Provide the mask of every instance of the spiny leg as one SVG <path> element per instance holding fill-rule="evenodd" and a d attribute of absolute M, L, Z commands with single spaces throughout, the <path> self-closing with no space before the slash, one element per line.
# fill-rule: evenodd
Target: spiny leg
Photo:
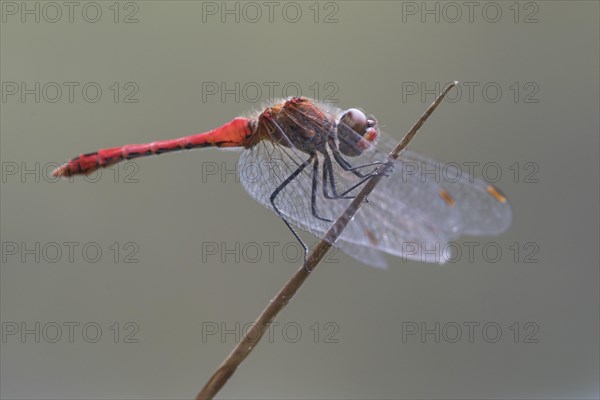
<path fill-rule="evenodd" d="M 332 163 L 329 158 L 329 164 L 327 169 L 328 169 L 331 182 L 331 186 L 335 197 L 332 197 L 332 199 L 339 198 L 352 199 L 356 196 L 345 196 L 349 193 L 356 188 L 360 186 L 373 176 L 373 173 L 366 175 L 361 178 L 355 183 L 347 189 L 342 192 L 343 193 L 338 193 L 335 185 L 334 178 Z"/>
<path fill-rule="evenodd" d="M 337 192 L 337 190 L 334 177 L 333 164 L 329 155 L 326 151 L 322 153 L 324 154 L 323 176 L 323 193 L 325 198 L 330 199 L 340 199 L 338 198 L 353 199 L 355 196 L 349 196 L 345 197 Z M 330 195 L 329 188 L 332 190 Z"/>
<path fill-rule="evenodd" d="M 359 178 L 363 178 L 367 176 L 371 176 L 375 171 L 368 174 L 364 174 L 357 170 L 371 166 L 377 166 L 387 163 L 385 162 L 374 162 L 361 165 L 357 166 L 352 166 L 341 154 L 339 150 L 336 146 L 334 142 L 329 141 L 329 146 L 335 159 L 343 170 L 351 172 Z"/>
<path fill-rule="evenodd" d="M 315 156 L 315 159 L 313 165 L 313 173 L 311 193 L 311 207 L 312 215 L 316 218 L 323 221 L 328 222 L 333 222 L 333 220 L 325 218 L 319 216 L 317 211 L 316 200 L 318 188 L 318 165 L 319 167 L 318 157 Z M 323 181 L 324 189 L 324 196 L 325 194 L 325 187 L 326 183 Z M 324 177 L 325 175 L 325 169 L 324 171 Z"/>
<path fill-rule="evenodd" d="M 330 181 L 333 196 L 329 195 L 329 193 L 326 193 L 326 186 L 324 183 L 324 196 L 329 199 L 339 199 L 337 198 L 351 199 L 356 196 L 345 196 L 349 193 L 356 188 L 360 186 L 370 178 L 375 175 L 379 173 L 378 170 L 376 170 L 366 175 L 361 174 L 362 176 L 359 181 L 354 184 L 343 192 L 339 194 L 335 185 L 333 169 L 333 164 L 329 155 L 325 152 L 324 156 L 325 160 L 324 167 L 324 182 L 326 179 L 325 174 L 326 170 L 329 177 L 328 181 Z M 384 165 L 390 163 L 390 160 L 385 162 L 377 162 L 369 164 L 363 165 L 362 167 L 366 166 L 375 165 Z"/>
<path fill-rule="evenodd" d="M 307 246 L 298 235 L 294 229 L 281 213 L 275 203 L 275 200 L 279 193 L 294 179 L 314 160 L 316 154 L 312 153 L 309 158 L 299 165 L 297 169 L 280 184 L 270 196 L 270 201 L 272 206 L 274 210 L 278 215 L 281 218 L 304 249 L 304 259 L 306 263 L 308 251 L 308 247 Z"/>
<path fill-rule="evenodd" d="M 345 196 L 349 193 L 356 188 L 360 186 L 370 178 L 375 175 L 379 172 L 377 170 L 370 173 L 362 176 L 359 181 L 355 183 L 350 187 L 345 190 L 341 193 L 338 193 L 337 188 L 335 184 L 333 168 L 333 164 L 329 155 L 325 153 L 325 158 L 324 173 L 326 169 L 329 176 L 328 182 L 329 181 L 333 194 L 333 196 L 324 193 L 328 199 L 337 199 L 341 198 L 346 199 L 352 199 L 356 196 Z M 373 163 L 374 164 L 387 164 L 383 162 Z M 370 163 L 365 166 L 371 165 Z M 324 189 L 325 192 L 325 186 Z"/>

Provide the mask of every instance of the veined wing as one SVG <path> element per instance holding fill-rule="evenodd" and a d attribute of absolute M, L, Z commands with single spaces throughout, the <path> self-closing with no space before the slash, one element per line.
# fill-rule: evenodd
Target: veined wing
<path fill-rule="evenodd" d="M 460 234 L 481 236 L 501 234 L 509 228 L 512 222 L 512 209 L 506 197 L 498 188 L 482 179 L 474 176 L 463 170 L 454 163 L 445 163 L 433 160 L 413 151 L 405 150 L 400 155 L 398 162 L 403 164 L 402 173 L 390 176 L 389 186 L 400 187 L 406 180 L 405 174 L 413 175 L 420 182 L 424 184 L 438 184 L 441 189 L 449 194 L 448 200 L 453 201 L 460 215 Z M 396 143 L 388 136 L 382 136 L 379 148 L 390 148 Z"/>
<path fill-rule="evenodd" d="M 434 182 L 421 183 L 417 175 L 404 173 L 402 163 L 397 163 L 395 172 L 379 184 L 343 232 L 336 244 L 344 251 L 363 262 L 380 267 L 386 266 L 382 257 L 367 256 L 365 249 L 372 249 L 407 258 L 431 262 L 443 262 L 447 259 L 442 246 L 460 235 L 460 217 L 456 208 L 447 203 L 440 195 L 440 186 Z M 350 203 L 352 199 L 328 199 L 323 194 L 323 167 L 326 158 L 319 153 L 316 173 L 313 165 L 308 166 L 280 192 L 274 204 L 290 224 L 321 238 L 332 224 L 317 217 L 336 220 Z M 256 146 L 243 152 L 240 161 L 240 178 L 245 189 L 253 198 L 266 207 L 274 211 L 270 197 L 280 186 L 309 156 L 296 149 L 285 147 L 267 141 L 263 141 Z M 334 178 L 340 191 L 353 185 L 359 178 L 340 168 L 336 168 Z M 392 177 L 403 174 L 402 186 L 390 187 Z M 312 211 L 313 194 L 316 205 L 316 217 Z M 349 194 L 357 194 L 359 186 Z M 313 181 L 317 188 L 313 192 Z"/>
<path fill-rule="evenodd" d="M 385 258 L 376 255 L 378 250 L 406 258 L 430 262 L 444 262 L 449 258 L 444 245 L 463 234 L 497 234 L 508 228 L 511 220 L 511 210 L 504 196 L 494 187 L 461 171 L 461 175 L 434 174 L 430 171 L 446 166 L 406 150 L 395 163 L 394 173 L 381 181 L 369 197 L 369 202 L 362 207 L 340 236 L 336 245 L 353 257 L 375 266 L 385 266 Z M 271 210 L 276 211 L 292 225 L 321 237 L 332 224 L 328 220 L 336 220 L 352 201 L 347 198 L 330 198 L 324 194 L 333 180 L 340 193 L 358 182 L 359 178 L 338 162 L 329 146 L 321 147 L 311 156 L 295 147 L 294 143 L 306 147 L 305 143 L 297 140 L 302 124 L 293 121 L 307 121 L 310 129 L 331 129 L 330 125 L 320 125 L 314 114 L 298 114 L 295 108 L 296 114 L 284 114 L 292 131 L 277 130 L 272 140 L 263 140 L 253 147 L 244 151 L 240 160 L 240 173 L 242 184 L 251 196 Z M 355 145 L 364 147 L 355 152 L 351 148 L 352 157 L 348 159 L 354 167 L 387 160 L 387 150 L 394 145 L 389 138 L 382 137 L 377 145 L 370 143 L 364 149 L 365 141 L 343 121 L 353 121 L 341 118 L 343 112 L 333 108 L 324 107 L 319 110 L 337 121 L 337 144 L 346 149 Z M 375 169 L 371 166 L 359 169 L 365 174 Z M 347 194 L 354 195 L 361 189 L 362 184 Z M 276 191 L 277 195 L 272 204 L 271 197 Z M 285 113 L 289 110 L 284 107 L 279 112 Z M 295 174 L 293 181 L 287 179 Z"/>

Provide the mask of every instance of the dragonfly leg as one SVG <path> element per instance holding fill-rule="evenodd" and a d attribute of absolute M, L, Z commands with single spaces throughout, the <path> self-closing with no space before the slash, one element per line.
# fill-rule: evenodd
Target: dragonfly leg
<path fill-rule="evenodd" d="M 329 179 L 334 196 L 328 197 L 328 193 L 324 193 L 326 198 L 334 199 L 339 198 L 351 199 L 356 196 L 345 196 L 349 193 L 356 188 L 360 186 L 373 176 L 379 174 L 381 169 L 378 169 L 375 171 L 363 176 L 360 180 L 347 189 L 341 193 L 338 193 L 334 180 L 333 167 L 332 162 L 328 154 L 325 154 L 324 175 L 324 181 L 327 179 L 325 175 L 326 169 L 329 176 Z M 374 163 L 373 164 L 387 165 L 394 163 L 390 161 Z M 385 168 L 386 172 L 383 173 L 387 176 L 391 174 L 390 168 Z M 324 182 L 324 192 L 326 187 Z M 365 199 L 366 203 L 369 201 Z"/>
<path fill-rule="evenodd" d="M 311 193 L 311 207 L 312 215 L 316 218 L 323 221 L 328 222 L 334 222 L 333 220 L 321 217 L 318 215 L 316 203 L 316 198 L 318 189 L 318 173 L 319 173 L 318 169 L 319 165 L 318 158 L 316 156 L 313 165 L 313 175 Z M 324 192 L 325 195 L 325 189 Z M 325 186 L 325 181 L 324 184 Z"/>
<path fill-rule="evenodd" d="M 365 174 L 359 171 L 360 169 L 372 166 L 379 166 L 387 163 L 387 161 L 381 162 L 374 162 L 361 165 L 357 166 L 352 166 L 342 155 L 337 148 L 333 142 L 329 142 L 329 146 L 335 159 L 342 169 L 351 172 L 358 177 L 363 178 L 367 176 L 370 176 L 377 171 L 375 171 Z"/>
<path fill-rule="evenodd" d="M 356 196 L 344 196 L 339 194 L 336 187 L 335 182 L 333 170 L 333 165 L 330 157 L 328 153 L 324 151 L 323 180 L 323 193 L 325 198 L 330 199 L 337 199 L 341 198 L 348 199 L 352 199 Z M 332 194 L 329 193 L 329 187 L 331 190 Z"/>
<path fill-rule="evenodd" d="M 349 193 L 366 182 L 366 181 L 372 177 L 372 175 L 367 175 L 362 178 L 357 182 L 347 189 L 341 193 L 337 194 L 341 197 L 344 198 L 353 198 L 357 196 L 345 196 Z M 364 202 L 368 202 L 366 198 Z"/>
<path fill-rule="evenodd" d="M 308 247 L 302 240 L 288 221 L 287 221 L 278 208 L 275 203 L 275 200 L 279 193 L 294 179 L 313 161 L 316 155 L 312 153 L 308 159 L 298 166 L 298 168 L 279 185 L 270 196 L 270 201 L 273 208 L 277 215 L 281 218 L 297 240 L 300 243 L 304 250 L 304 260 L 306 264 L 308 252 Z M 312 272 L 309 269 L 308 272 Z"/>
<path fill-rule="evenodd" d="M 389 177 L 393 170 L 393 161 L 387 161 L 379 163 L 383 165 L 388 165 L 388 167 L 384 167 L 377 170 L 362 178 L 356 183 L 346 190 L 339 195 L 344 196 L 353 190 L 361 185 L 369 179 L 374 176 L 382 174 Z M 369 202 L 366 198 L 364 202 Z"/>

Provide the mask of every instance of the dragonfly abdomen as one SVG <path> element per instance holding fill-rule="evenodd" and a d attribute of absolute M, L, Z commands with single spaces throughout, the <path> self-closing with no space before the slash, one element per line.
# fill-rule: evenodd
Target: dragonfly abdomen
<path fill-rule="evenodd" d="M 176 151 L 207 147 L 248 147 L 253 140 L 255 132 L 253 121 L 243 118 L 237 118 L 224 125 L 211 131 L 170 140 L 157 141 L 144 144 L 130 144 L 119 147 L 103 149 L 90 153 L 84 154 L 70 160 L 53 171 L 53 176 L 70 176 L 78 174 L 89 174 L 99 168 L 104 168 L 124 160 Z"/>

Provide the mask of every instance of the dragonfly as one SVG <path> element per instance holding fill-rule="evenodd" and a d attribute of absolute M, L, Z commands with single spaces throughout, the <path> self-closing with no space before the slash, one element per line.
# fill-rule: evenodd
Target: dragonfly
<path fill-rule="evenodd" d="M 243 150 L 237 167 L 241 183 L 249 195 L 281 218 L 307 254 L 308 247 L 298 233 L 297 229 L 322 237 L 350 203 L 368 179 L 385 170 L 386 176 L 368 197 L 367 201 L 333 244 L 348 255 L 372 267 L 385 268 L 388 264 L 385 253 L 411 260 L 441 264 L 452 260 L 450 242 L 464 235 L 485 236 L 501 234 L 511 226 L 512 210 L 506 196 L 494 185 L 461 170 L 453 174 L 433 173 L 431 171 L 446 171 L 449 164 L 441 163 L 405 149 L 393 163 L 387 160 L 388 150 L 394 147 L 393 140 L 381 132 L 376 118 L 357 108 L 342 109 L 304 97 L 292 97 L 272 102 L 263 109 L 247 117 L 238 117 L 213 130 L 180 138 L 104 149 L 78 156 L 63 164 L 53 171 L 54 176 L 68 177 L 79 174 L 88 174 L 121 161 L 170 152 L 211 147 Z"/>

